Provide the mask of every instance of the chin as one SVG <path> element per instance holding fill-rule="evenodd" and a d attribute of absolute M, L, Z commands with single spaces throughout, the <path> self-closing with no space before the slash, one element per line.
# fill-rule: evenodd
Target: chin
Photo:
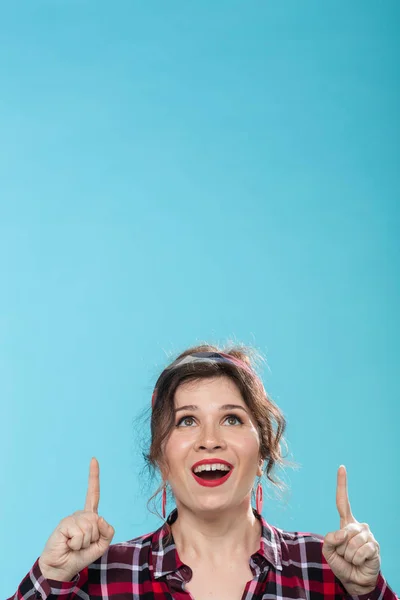
<path fill-rule="evenodd" d="M 218 501 L 213 500 L 208 502 L 200 502 L 196 503 L 196 507 L 194 507 L 194 512 L 205 513 L 218 513 L 231 508 L 233 506 L 229 503 Z"/>

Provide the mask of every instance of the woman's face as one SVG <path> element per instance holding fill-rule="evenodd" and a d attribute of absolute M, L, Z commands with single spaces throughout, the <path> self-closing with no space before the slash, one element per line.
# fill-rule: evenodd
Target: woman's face
<path fill-rule="evenodd" d="M 186 383 L 179 386 L 175 394 L 175 425 L 164 447 L 164 453 L 167 469 L 164 475 L 171 487 L 179 509 L 179 504 L 184 505 L 194 511 L 210 511 L 236 507 L 242 504 L 249 504 L 251 491 L 256 476 L 261 476 L 262 460 L 259 455 L 260 440 L 256 424 L 235 383 L 226 376 Z M 199 474 L 203 484 L 193 475 L 193 465 L 205 459 L 212 459 L 216 464 L 225 461 L 232 466 L 227 479 L 219 485 L 215 485 L 215 475 L 226 475 L 228 472 Z"/>

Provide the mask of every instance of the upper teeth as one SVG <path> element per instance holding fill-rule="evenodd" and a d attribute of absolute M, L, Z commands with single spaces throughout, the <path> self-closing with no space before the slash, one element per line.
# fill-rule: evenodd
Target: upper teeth
<path fill-rule="evenodd" d="M 216 463 L 212 464 L 205 464 L 197 466 L 194 470 L 195 473 L 203 471 L 219 470 L 228 471 L 230 470 L 230 467 L 227 465 L 219 463 Z"/>

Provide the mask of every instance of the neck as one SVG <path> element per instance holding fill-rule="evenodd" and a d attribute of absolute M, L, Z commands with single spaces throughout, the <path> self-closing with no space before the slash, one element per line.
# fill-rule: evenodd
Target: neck
<path fill-rule="evenodd" d="M 243 556 L 247 559 L 260 548 L 261 523 L 254 515 L 250 502 L 243 503 L 239 506 L 216 512 L 211 511 L 195 512 L 177 501 L 178 515 L 177 519 L 171 527 L 178 554 L 182 561 L 191 563 L 195 560 L 210 563 L 214 565 L 225 564 L 232 559 Z"/>

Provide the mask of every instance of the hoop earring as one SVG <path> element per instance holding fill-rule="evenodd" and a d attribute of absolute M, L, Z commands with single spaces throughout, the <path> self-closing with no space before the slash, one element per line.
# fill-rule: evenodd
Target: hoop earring
<path fill-rule="evenodd" d="M 162 495 L 162 514 L 164 521 L 166 517 L 166 503 L 167 499 L 166 494 L 166 485 L 165 483 L 163 488 Z"/>
<path fill-rule="evenodd" d="M 256 507 L 257 513 L 261 515 L 263 506 L 263 489 L 261 483 L 259 483 L 257 487 L 256 494 Z"/>

